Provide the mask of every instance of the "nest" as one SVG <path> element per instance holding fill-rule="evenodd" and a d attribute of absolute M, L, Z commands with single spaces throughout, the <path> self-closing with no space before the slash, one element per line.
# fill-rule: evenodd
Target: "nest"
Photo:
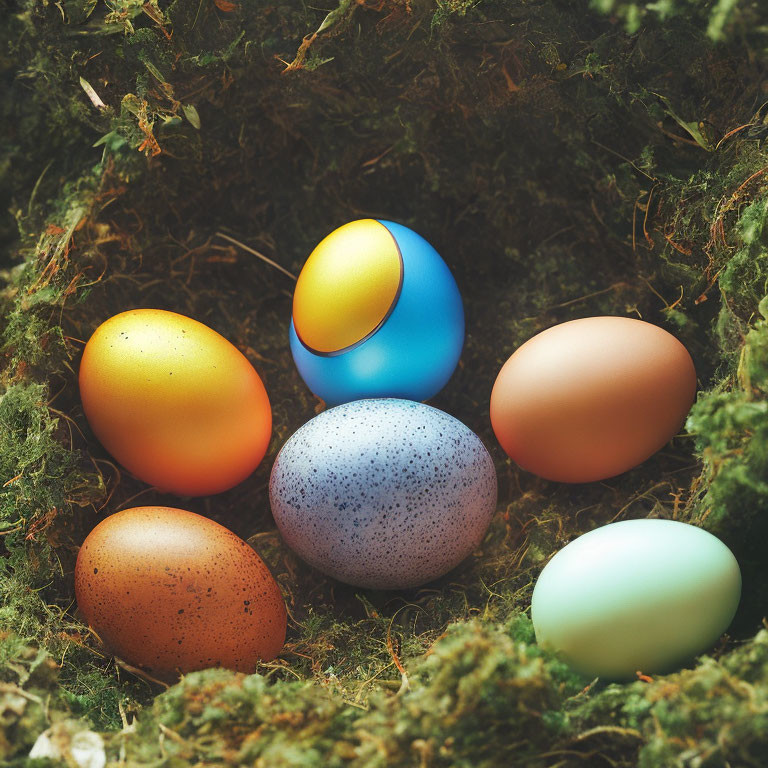
<path fill-rule="evenodd" d="M 3 323 L 0 392 L 0 760 L 22 766 L 41 733 L 50 759 L 76 766 L 84 748 L 126 765 L 387 766 L 763 766 L 767 747 L 768 633 L 762 630 L 768 575 L 762 543 L 768 533 L 768 212 L 764 74 L 767 20 L 756 6 L 677 2 L 659 19 L 658 4 L 595 2 L 608 16 L 577 2 L 383 0 L 377 4 L 344 0 L 328 13 L 300 3 L 176 0 L 171 3 L 8 0 L 0 72 L 4 82 L 0 238 L 7 256 L 0 299 Z M 447 576 L 421 589 L 395 593 L 354 590 L 315 573 L 286 549 L 276 532 L 266 495 L 270 466 L 284 440 L 322 407 L 298 377 L 287 344 L 293 282 L 259 255 L 296 274 L 316 243 L 338 225 L 362 216 L 398 220 L 427 237 L 449 264 L 464 296 L 468 334 L 460 368 L 433 402 L 478 433 L 494 457 L 499 479 L 499 508 L 480 550 Z M 78 545 L 104 515 L 138 503 L 180 506 L 211 517 L 250 541 L 275 574 L 290 610 L 288 641 L 279 659 L 249 676 L 222 670 L 197 671 L 169 688 L 106 652 L 73 606 L 73 571 Z M 217 497 L 179 501 L 126 476 L 96 442 L 81 411 L 76 376 L 79 353 L 92 331 L 111 314 L 139 306 L 181 311 L 215 328 L 243 351 L 263 377 L 272 401 L 275 429 L 267 458 L 247 482 Z M 715 533 L 731 547 L 743 568 L 745 594 L 730 633 L 709 655 L 675 674 L 620 685 L 586 680 L 536 645 L 527 611 L 536 576 L 551 555 L 578 534 L 614 520 L 650 516 L 690 521 Z M 683 433 L 641 467 L 605 482 L 566 487 L 533 477 L 509 462 L 494 438 L 487 415 L 491 388 L 500 366 L 524 339 L 557 322 L 600 313 L 639 317 L 667 328 L 685 343 L 696 362 L 701 390 Z"/>

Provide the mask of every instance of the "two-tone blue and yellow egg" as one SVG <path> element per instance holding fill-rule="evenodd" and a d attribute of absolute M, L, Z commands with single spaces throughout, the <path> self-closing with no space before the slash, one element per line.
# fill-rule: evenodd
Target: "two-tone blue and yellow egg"
<path fill-rule="evenodd" d="M 464 313 L 460 293 L 451 272 L 436 250 L 423 238 L 406 227 L 393 222 L 365 219 L 348 223 L 332 232 L 315 248 L 302 269 L 295 289 L 290 334 L 290 347 L 299 372 L 311 391 L 330 405 L 366 398 L 385 397 L 425 400 L 436 394 L 447 382 L 459 361 L 464 339 Z"/>

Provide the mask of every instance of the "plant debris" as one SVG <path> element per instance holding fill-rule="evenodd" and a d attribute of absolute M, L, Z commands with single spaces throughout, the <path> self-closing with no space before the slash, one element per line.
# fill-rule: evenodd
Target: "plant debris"
<path fill-rule="evenodd" d="M 0 32 L 0 170 L 0 692 L 0 763 L 31 766 L 30 751 L 74 766 L 82 744 L 109 764 L 175 765 L 496 767 L 632 766 L 674 768 L 763 765 L 768 743 L 768 635 L 763 627 L 768 572 L 761 546 L 768 532 L 768 148 L 766 11 L 759 2 L 598 0 L 391 0 L 339 3 L 337 7 L 199 0 L 6 0 Z M 480 549 L 446 577 L 420 589 L 397 593 L 354 590 L 314 572 L 282 545 L 269 512 L 267 485 L 272 460 L 287 438 L 322 407 L 299 379 L 286 344 L 294 276 L 319 240 L 344 222 L 366 216 L 398 220 L 425 236 L 449 263 L 464 297 L 468 334 L 460 368 L 432 403 L 467 423 L 491 450 L 499 477 L 499 510 Z M 291 615 L 282 656 L 248 676 L 217 669 L 190 674 L 168 690 L 107 652 L 76 612 L 72 579 L 77 547 L 102 517 L 124 507 L 157 502 L 206 514 L 249 540 L 275 573 Z M 265 381 L 274 411 L 274 436 L 264 463 L 244 484 L 214 498 L 181 499 L 147 488 L 114 463 L 87 427 L 77 393 L 78 356 L 93 330 L 111 314 L 135 307 L 170 309 L 206 322 L 241 348 Z M 501 365 L 521 342 L 554 323 L 599 313 L 639 317 L 667 328 L 687 345 L 697 366 L 701 391 L 683 433 L 639 468 L 600 483 L 564 487 L 529 475 L 510 463 L 495 441 L 487 415 L 491 387 Z M 582 679 L 536 643 L 527 613 L 536 577 L 551 555 L 579 534 L 616 519 L 652 516 L 694 522 L 724 539 L 742 564 L 745 593 L 735 622 L 719 646 L 681 671 L 620 685 Z"/>

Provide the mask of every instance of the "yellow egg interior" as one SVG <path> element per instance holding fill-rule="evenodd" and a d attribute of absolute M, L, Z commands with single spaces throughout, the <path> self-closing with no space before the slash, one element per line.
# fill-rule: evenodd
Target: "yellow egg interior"
<path fill-rule="evenodd" d="M 293 319 L 297 335 L 306 346 L 315 351 L 327 354 L 341 351 L 365 339 L 386 319 L 398 297 L 402 281 L 402 260 L 395 240 L 387 228 L 374 219 L 362 219 L 342 226 L 323 239 L 310 255 L 299 276 L 293 299 Z"/>

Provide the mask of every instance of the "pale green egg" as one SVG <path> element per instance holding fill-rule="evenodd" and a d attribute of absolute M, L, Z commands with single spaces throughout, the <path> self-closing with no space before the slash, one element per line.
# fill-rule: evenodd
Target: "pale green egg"
<path fill-rule="evenodd" d="M 711 648 L 733 620 L 740 598 L 742 574 L 731 550 L 715 536 L 695 526 L 669 520 L 641 519 L 609 524 L 582 535 L 558 552 L 544 568 L 535 586 L 532 601 L 532 618 L 538 642 L 558 650 L 569 663 L 587 675 L 616 680 L 634 678 L 637 673 L 665 673 Z"/>

